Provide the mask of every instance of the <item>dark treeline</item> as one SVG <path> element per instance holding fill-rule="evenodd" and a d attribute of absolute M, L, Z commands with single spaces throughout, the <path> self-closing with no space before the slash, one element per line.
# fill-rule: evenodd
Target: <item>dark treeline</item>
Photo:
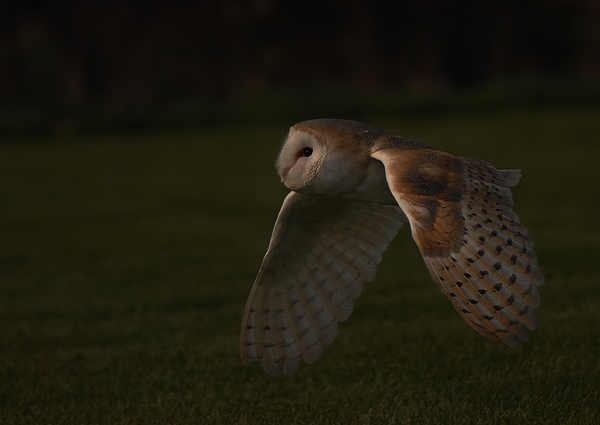
<path fill-rule="evenodd" d="M 202 99 L 234 99 L 279 87 L 350 87 L 362 90 L 394 88 L 431 88 L 465 86 L 501 79 L 546 78 L 600 80 L 600 3 L 596 0 L 477 0 L 455 1 L 442 0 L 396 1 L 342 0 L 308 1 L 273 0 L 169 2 L 124 0 L 84 1 L 4 2 L 0 6 L 0 107 L 71 110 L 85 108 L 116 113 Z"/>

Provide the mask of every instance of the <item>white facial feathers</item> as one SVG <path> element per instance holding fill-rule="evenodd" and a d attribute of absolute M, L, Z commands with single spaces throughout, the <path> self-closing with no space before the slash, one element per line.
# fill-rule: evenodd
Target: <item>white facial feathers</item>
<path fill-rule="evenodd" d="M 276 163 L 276 167 L 282 181 L 290 190 L 298 191 L 309 184 L 319 172 L 327 155 L 327 148 L 325 144 L 310 133 L 304 131 L 300 131 L 292 127 L 289 132 L 285 140 Z"/>
<path fill-rule="evenodd" d="M 414 144 L 423 147 L 427 147 L 410 140 L 397 137 L 369 125 L 347 120 L 320 119 L 302 122 L 293 126 L 285 139 L 276 164 L 277 169 L 283 183 L 291 190 L 305 194 L 331 196 L 340 196 L 346 199 L 356 199 L 387 204 L 396 204 L 386 182 L 385 171 L 382 163 L 371 156 L 373 152 L 385 146 L 403 146 Z"/>

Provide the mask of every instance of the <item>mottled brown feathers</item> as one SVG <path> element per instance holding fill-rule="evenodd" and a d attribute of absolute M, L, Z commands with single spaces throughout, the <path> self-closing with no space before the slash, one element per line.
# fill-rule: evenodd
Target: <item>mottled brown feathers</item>
<path fill-rule="evenodd" d="M 512 209 L 513 203 L 510 187 L 518 182 L 518 171 L 499 171 L 485 161 L 457 157 L 433 150 L 403 149 L 378 151 L 374 156 L 384 162 L 393 193 L 410 220 L 413 236 L 435 281 L 450 299 L 458 313 L 477 331 L 488 338 L 499 340 L 512 347 L 529 338 L 529 331 L 537 327 L 533 311 L 541 304 L 537 287 L 543 283 L 543 277 L 539 269 L 531 238 Z"/>
<path fill-rule="evenodd" d="M 449 154 L 431 149 L 407 148 L 400 151 L 393 149 L 380 150 L 373 155 L 385 163 L 388 180 L 392 192 L 401 198 L 400 205 L 412 219 L 411 223 L 414 238 L 423 255 L 434 256 L 445 256 L 459 249 L 464 231 L 464 219 L 461 214 L 460 203 L 463 199 L 465 171 L 462 160 Z"/>

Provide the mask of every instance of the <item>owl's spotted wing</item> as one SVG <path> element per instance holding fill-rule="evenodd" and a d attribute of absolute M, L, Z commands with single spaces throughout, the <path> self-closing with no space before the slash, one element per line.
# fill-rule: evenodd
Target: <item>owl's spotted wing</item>
<path fill-rule="evenodd" d="M 518 182 L 520 175 L 518 170 L 499 171 L 487 162 L 457 157 L 431 149 L 394 148 L 376 151 L 372 156 L 384 163 L 388 183 L 395 198 L 409 219 L 413 236 L 433 277 L 467 323 L 482 335 L 513 347 L 529 338 L 528 331 L 537 327 L 533 310 L 541 304 L 537 286 L 543 284 L 543 277 L 539 269 L 531 238 L 512 209 L 513 203 L 510 188 Z"/>
<path fill-rule="evenodd" d="M 360 294 L 364 284 L 375 277 L 376 269 L 390 241 L 394 238 L 406 217 L 397 206 L 344 201 L 323 197 L 307 196 L 292 192 L 285 199 L 275 225 L 270 244 L 247 302 L 241 329 L 241 357 L 244 365 L 260 362 L 265 372 L 271 377 L 282 371 L 284 375 L 291 376 L 303 360 L 311 364 L 320 356 L 324 346 L 330 344 L 336 336 L 338 323 L 347 319 L 353 310 L 353 302 Z"/>

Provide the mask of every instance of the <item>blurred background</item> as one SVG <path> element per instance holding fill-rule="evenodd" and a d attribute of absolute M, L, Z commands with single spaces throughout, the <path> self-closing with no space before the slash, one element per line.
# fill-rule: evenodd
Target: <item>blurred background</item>
<path fill-rule="evenodd" d="M 30 423 L 182 423 L 460 423 L 597 424 L 600 401 L 600 299 L 597 274 L 600 246 L 600 192 L 597 188 L 600 132 L 600 0 L 372 0 L 203 0 L 191 1 L 75 0 L 0 1 L 0 408 L 2 425 Z M 406 225 L 387 251 L 376 278 L 361 295 L 351 319 L 341 325 L 339 337 L 318 361 L 291 380 L 266 380 L 258 367 L 242 368 L 237 344 L 242 313 L 286 190 L 272 167 L 283 136 L 292 123 L 318 117 L 357 119 L 460 156 L 489 160 L 498 168 L 522 168 L 524 178 L 514 189 L 516 211 L 532 236 L 547 283 L 541 289 L 543 303 L 538 312 L 539 326 L 523 349 L 515 350 L 485 339 L 469 330 L 430 278 Z"/>
<path fill-rule="evenodd" d="M 303 114 L 307 119 L 322 111 L 359 117 L 370 108 L 378 108 L 377 115 L 446 108 L 437 95 L 450 92 L 474 93 L 460 105 L 475 108 L 512 102 L 533 104 L 599 102 L 600 88 L 600 2 L 595 0 L 463 1 L 428 0 L 399 2 L 356 0 L 293 1 L 273 0 L 163 2 L 159 1 L 51 1 L 4 1 L 0 6 L 0 136 L 60 134 L 102 130 L 132 130 L 264 120 L 288 120 Z"/>

